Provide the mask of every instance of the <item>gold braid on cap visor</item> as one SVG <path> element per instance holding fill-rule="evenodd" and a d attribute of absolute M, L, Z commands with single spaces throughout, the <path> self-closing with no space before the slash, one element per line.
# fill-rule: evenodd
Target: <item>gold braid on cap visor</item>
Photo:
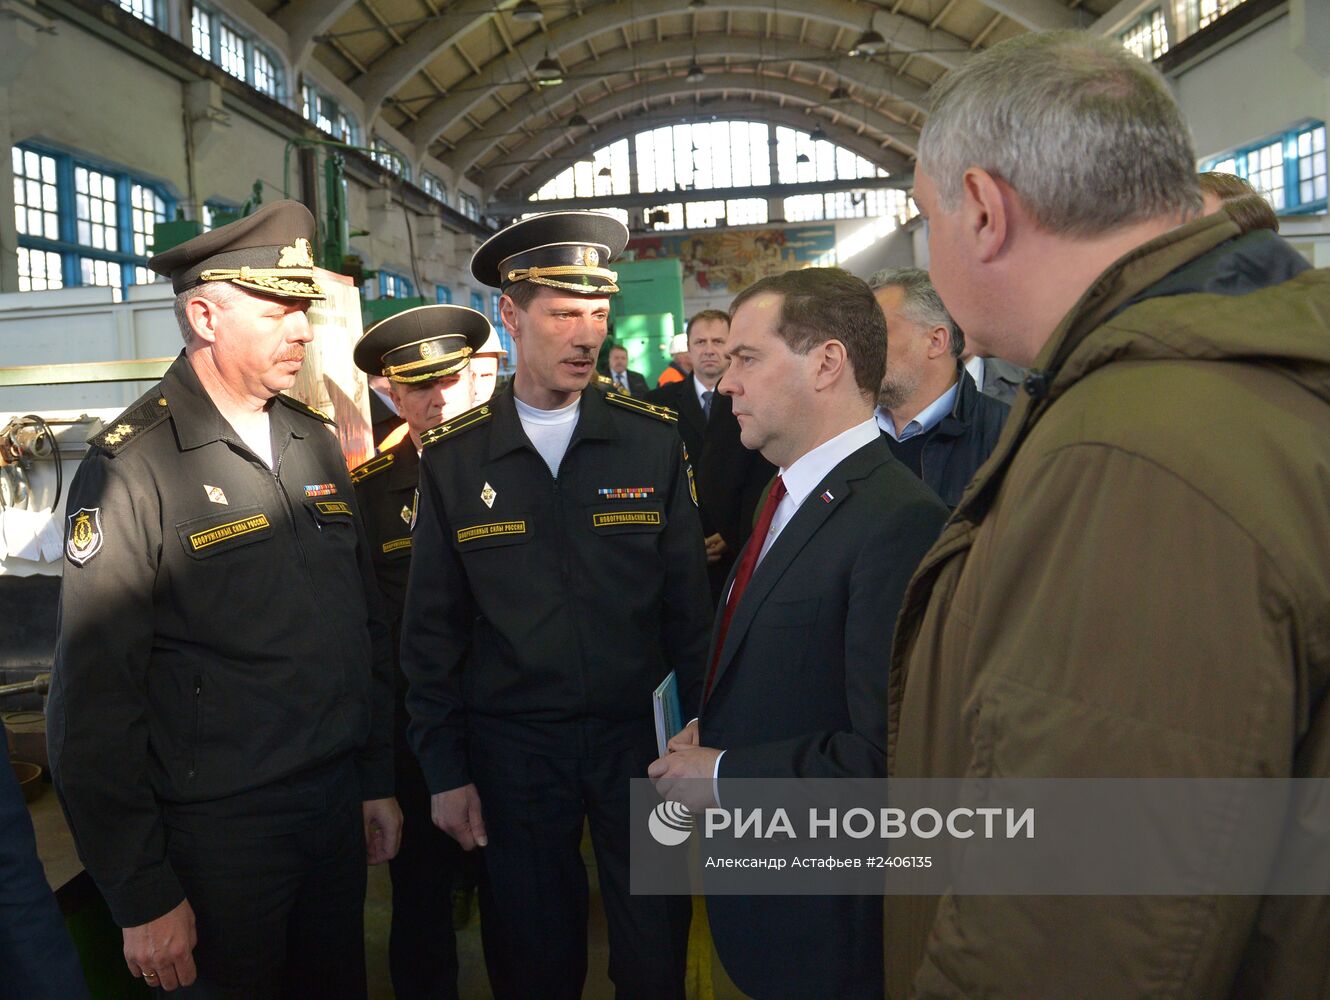
<path fill-rule="evenodd" d="M 432 380 L 454 374 L 467 366 L 472 351 L 471 347 L 465 347 L 458 351 L 393 366 L 386 366 L 383 370 L 383 375 L 391 381 L 403 383 L 412 383 Z M 439 370 L 433 370 L 416 375 L 404 374 L 426 367 L 435 368 L 442 363 L 457 361 Z"/>
<path fill-rule="evenodd" d="M 617 273 L 604 268 L 575 265 L 556 265 L 545 267 L 535 267 L 514 269 L 507 272 L 506 279 L 509 284 L 524 280 L 540 285 L 583 293 L 590 289 L 611 294 L 618 292 Z M 581 277 L 599 277 L 607 283 L 598 287 L 553 279 L 574 276 Z"/>
<path fill-rule="evenodd" d="M 323 291 L 314 278 L 312 268 L 286 268 L 264 269 L 243 266 L 237 269 L 207 269 L 200 273 L 199 280 L 203 282 L 224 281 L 265 292 L 288 296 L 325 298 Z"/>

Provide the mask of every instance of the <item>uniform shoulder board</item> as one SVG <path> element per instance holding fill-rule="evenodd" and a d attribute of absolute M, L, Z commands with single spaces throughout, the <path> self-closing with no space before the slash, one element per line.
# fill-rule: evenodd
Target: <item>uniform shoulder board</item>
<path fill-rule="evenodd" d="M 436 443 L 441 440 L 486 422 L 492 415 L 491 406 L 487 403 L 463 413 L 445 423 L 426 432 L 421 439 L 422 448 Z"/>
<path fill-rule="evenodd" d="M 169 415 L 167 400 L 155 389 L 108 424 L 87 442 L 113 455 L 121 451 L 129 442 L 138 438 L 146 431 L 164 421 Z"/>
<path fill-rule="evenodd" d="M 292 409 L 331 425 L 335 424 L 333 418 L 319 410 L 293 397 L 279 393 L 276 398 Z"/>
<path fill-rule="evenodd" d="M 390 468 L 395 460 L 395 455 L 389 451 L 372 458 L 351 470 L 350 475 L 352 483 L 356 484 L 373 477 Z"/>
<path fill-rule="evenodd" d="M 616 392 L 606 392 L 605 397 L 606 401 L 619 407 L 643 414 L 664 422 L 672 424 L 677 423 L 678 417 L 675 411 L 667 407 L 646 402 L 637 398 L 624 396 Z"/>
<path fill-rule="evenodd" d="M 610 377 L 602 374 L 597 374 L 595 381 L 596 388 L 603 392 L 611 391 L 615 383 Z"/>

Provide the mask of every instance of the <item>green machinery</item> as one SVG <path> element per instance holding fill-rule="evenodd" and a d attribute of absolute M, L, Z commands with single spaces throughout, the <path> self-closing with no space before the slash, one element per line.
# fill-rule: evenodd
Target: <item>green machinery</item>
<path fill-rule="evenodd" d="M 685 319 L 682 285 L 682 262 L 675 258 L 616 262 L 612 266 L 618 275 L 619 293 L 611 299 L 615 342 L 627 348 L 629 355 L 629 367 L 642 373 L 651 386 L 670 361 L 669 342 L 674 335 L 685 332 Z"/>

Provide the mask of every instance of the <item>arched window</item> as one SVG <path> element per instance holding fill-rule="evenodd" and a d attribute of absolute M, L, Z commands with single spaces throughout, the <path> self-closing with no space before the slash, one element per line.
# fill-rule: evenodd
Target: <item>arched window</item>
<path fill-rule="evenodd" d="M 726 190 L 767 187 L 771 185 L 887 178 L 888 172 L 857 153 L 813 134 L 786 127 L 743 121 L 679 123 L 646 130 L 602 147 L 549 180 L 530 198 L 536 211 L 541 201 L 660 193 L 661 201 L 642 210 L 646 229 L 669 230 L 764 224 L 782 220 L 791 222 L 856 218 L 892 217 L 901 222 L 917 213 L 904 191 L 877 186 L 818 194 L 802 194 L 778 200 L 761 197 L 733 197 L 711 200 L 672 200 L 667 196 L 685 191 Z M 599 208 L 617 216 L 629 225 L 629 212 L 623 209 Z"/>

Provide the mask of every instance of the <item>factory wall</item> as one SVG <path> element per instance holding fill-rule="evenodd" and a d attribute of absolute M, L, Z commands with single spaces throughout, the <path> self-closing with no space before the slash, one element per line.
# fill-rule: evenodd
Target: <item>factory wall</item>
<path fill-rule="evenodd" d="M 292 136 L 318 137 L 322 134 L 299 119 L 301 79 L 313 82 L 357 118 L 362 143 L 380 137 L 414 160 L 415 177 L 424 169 L 441 179 L 454 200 L 459 189 L 477 197 L 480 191 L 468 181 L 457 182 L 440 162 L 418 156 L 398 133 L 380 122 L 366 131 L 357 97 L 316 63 L 298 73 L 286 63 L 283 108 L 257 93 L 237 94 L 245 85 L 215 78 L 221 71 L 196 59 L 179 42 L 149 29 L 112 5 L 95 20 L 88 14 L 89 2 L 35 6 L 24 0 L 11 0 L 0 6 L 0 225 L 0 293 L 18 291 L 11 146 L 27 142 L 160 185 L 185 218 L 200 218 L 204 202 L 243 205 L 258 181 L 264 202 L 281 198 L 284 188 L 308 202 L 323 203 L 322 150 L 317 150 L 313 185 L 303 184 L 298 154 L 287 150 Z M 480 228 L 355 154 L 360 169 L 348 167 L 347 200 L 350 229 L 369 231 L 350 240 L 350 250 L 362 258 L 366 270 L 386 269 L 421 282 L 416 292 L 434 301 L 437 285 L 448 285 L 454 302 L 469 304 L 471 290 L 489 292 L 472 281 L 466 267 Z M 286 35 L 248 3 L 220 4 L 275 53 L 286 52 Z M 363 290 L 366 299 L 378 296 L 378 282 L 370 279 Z M 416 246 L 415 266 L 406 226 L 409 215 Z M 174 9 L 169 23 L 180 23 L 180 10 Z"/>

